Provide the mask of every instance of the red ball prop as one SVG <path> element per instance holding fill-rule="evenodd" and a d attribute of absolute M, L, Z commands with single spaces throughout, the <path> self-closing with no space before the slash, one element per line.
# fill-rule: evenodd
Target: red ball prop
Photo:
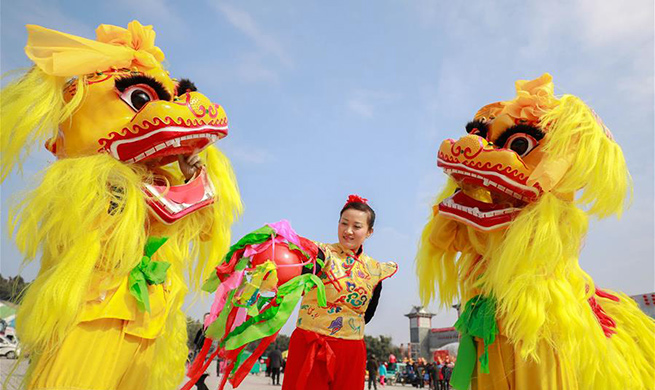
<path fill-rule="evenodd" d="M 278 265 L 296 265 L 294 266 L 285 266 L 277 268 L 278 285 L 281 285 L 295 277 L 301 275 L 302 270 L 302 266 L 300 266 L 304 261 L 302 254 L 294 250 L 290 250 L 287 244 L 283 243 L 276 243 L 275 245 L 271 245 L 264 251 L 252 256 L 252 264 L 255 266 L 261 264 L 270 259 L 271 260 Z"/>

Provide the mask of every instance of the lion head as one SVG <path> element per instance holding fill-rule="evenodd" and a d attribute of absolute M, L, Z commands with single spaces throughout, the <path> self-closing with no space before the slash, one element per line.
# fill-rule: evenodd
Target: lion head
<path fill-rule="evenodd" d="M 201 168 L 203 164 L 195 157 L 190 165 L 188 160 L 228 134 L 228 121 L 224 109 L 199 92 L 191 81 L 172 79 L 162 64 L 165 55 L 154 44 L 155 35 L 151 28 L 134 21 L 125 29 L 114 26 L 102 25 L 97 30 L 97 41 L 91 41 L 35 26 L 28 26 L 30 36 L 26 50 L 28 56 L 38 65 L 32 72 L 66 77 L 62 96 L 64 105 L 70 107 L 64 118 L 60 117 L 56 133 L 46 141 L 46 147 L 59 159 L 89 156 L 104 152 L 125 164 L 135 164 L 153 173 L 151 183 L 144 183 L 143 189 L 154 216 L 163 222 L 169 224 L 214 202 L 217 194 L 206 170 Z M 179 174 L 175 175 L 170 169 L 160 169 L 179 162 Z M 61 49 L 60 44 L 71 50 Z M 81 73 L 94 69 L 91 73 Z"/>
<path fill-rule="evenodd" d="M 596 115 L 580 101 L 571 95 L 558 100 L 553 93 L 552 76 L 545 74 L 533 81 L 518 81 L 516 85 L 517 95 L 515 99 L 491 104 L 482 108 L 466 126 L 466 135 L 457 140 L 447 139 L 441 144 L 438 154 L 438 165 L 457 185 L 457 192 L 438 204 L 439 213 L 443 216 L 460 222 L 481 231 L 491 231 L 508 227 L 527 205 L 537 202 L 546 193 L 551 193 L 561 199 L 572 201 L 575 191 L 587 187 L 593 179 L 594 172 L 603 169 L 597 162 L 587 167 L 589 174 L 573 179 L 565 176 L 580 175 L 576 170 L 569 171 L 572 166 L 583 161 L 574 161 L 576 157 L 592 157 L 599 150 L 578 150 L 593 138 L 598 143 L 612 145 L 612 135 Z M 627 182 L 624 177 L 615 179 L 613 184 L 620 185 L 615 191 L 620 194 L 608 211 L 620 212 L 620 207 L 625 194 Z M 580 187 L 570 187 L 574 179 Z"/>
<path fill-rule="evenodd" d="M 239 210 L 239 205 L 233 180 L 214 180 L 221 174 L 231 176 L 231 170 L 222 155 L 210 145 L 228 135 L 228 120 L 223 108 L 198 91 L 194 84 L 188 80 L 173 79 L 163 66 L 164 54 L 155 44 L 155 34 L 151 27 L 132 21 L 127 29 L 108 25 L 98 27 L 95 41 L 35 26 L 28 26 L 27 56 L 36 64 L 24 77 L 3 90 L 3 111 L 12 113 L 3 117 L 3 134 L 2 180 L 23 159 L 30 144 L 40 141 L 60 160 L 81 158 L 105 154 L 128 166 L 141 175 L 143 196 L 149 207 L 155 223 L 171 224 L 216 202 L 224 189 L 230 193 L 220 200 Z M 210 166 L 208 153 L 221 160 L 218 165 Z M 114 185 L 114 192 L 125 190 Z"/>
<path fill-rule="evenodd" d="M 448 185 L 434 204 L 432 218 L 424 228 L 417 260 L 417 270 L 421 297 L 425 304 L 437 295 L 444 306 L 467 300 L 478 294 L 494 297 L 498 305 L 498 319 L 504 333 L 513 340 L 521 341 L 521 354 L 530 355 L 539 340 L 553 340 L 553 323 L 572 324 L 584 317 L 593 322 L 586 301 L 594 292 L 593 280 L 579 267 L 578 258 L 591 214 L 602 218 L 612 214 L 620 215 L 631 186 L 630 178 L 621 149 L 593 110 L 574 95 L 555 96 L 551 75 L 545 74 L 534 80 L 516 82 L 516 98 L 483 106 L 465 127 L 466 134 L 458 139 L 446 139 L 439 147 L 437 164 L 448 176 Z"/>

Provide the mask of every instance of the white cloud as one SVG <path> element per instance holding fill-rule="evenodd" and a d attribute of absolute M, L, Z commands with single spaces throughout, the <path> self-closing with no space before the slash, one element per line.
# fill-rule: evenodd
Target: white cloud
<path fill-rule="evenodd" d="M 609 45 L 620 45 L 627 42 L 642 41 L 646 39 L 653 40 L 653 0 L 639 0 L 627 2 L 612 1 L 578 0 L 575 4 L 577 13 L 576 18 L 581 28 L 581 32 L 585 40 L 591 44 L 598 46 Z"/>
<path fill-rule="evenodd" d="M 117 5 L 132 15 L 146 15 L 146 17 L 139 21 L 145 25 L 154 24 L 155 31 L 159 31 L 166 29 L 171 31 L 170 37 L 188 38 L 183 34 L 186 23 L 172 7 L 169 1 L 163 0 L 141 0 L 137 1 L 129 0 L 119 0 L 111 3 L 112 7 Z M 133 19 L 137 16 L 131 16 Z"/>
<path fill-rule="evenodd" d="M 232 143 L 222 148 L 228 156 L 235 161 L 251 165 L 255 165 L 268 164 L 276 161 L 276 157 L 271 153 L 265 149 L 259 148 L 251 144 L 247 146 Z"/>
<path fill-rule="evenodd" d="M 417 136 L 424 141 L 438 145 L 445 138 L 460 136 L 467 119 L 472 117 L 478 108 L 487 103 L 485 95 L 479 91 L 490 82 L 490 78 L 479 71 L 477 64 L 467 61 L 468 51 L 461 51 L 442 60 L 435 83 L 426 83 L 419 92 L 422 98 L 421 130 Z"/>
<path fill-rule="evenodd" d="M 360 98 L 351 98 L 348 102 L 348 108 L 352 111 L 362 116 L 367 117 L 373 117 L 373 106 L 371 103 L 367 102 Z"/>
<path fill-rule="evenodd" d="M 347 101 L 347 106 L 349 110 L 363 117 L 369 118 L 373 116 L 376 109 L 393 101 L 398 97 L 397 95 L 381 91 L 367 90 L 360 89 L 352 92 L 350 97 Z"/>
<path fill-rule="evenodd" d="M 220 4 L 211 2 L 210 5 L 227 18 L 232 25 L 254 41 L 259 48 L 277 57 L 280 62 L 290 68 L 293 64 L 289 56 L 278 41 L 268 32 L 264 32 L 250 14 L 233 6 L 226 4 Z"/>
<path fill-rule="evenodd" d="M 12 23 L 23 24 L 27 23 L 41 25 L 48 28 L 58 29 L 68 33 L 92 38 L 96 35 L 93 33 L 95 28 L 88 25 L 75 18 L 70 16 L 70 13 L 66 12 L 55 3 L 47 1 L 38 1 L 18 2 L 12 5 L 10 10 L 3 6 L 3 23 Z M 13 30 L 3 26 L 3 32 Z M 10 13 L 11 17 L 7 17 L 6 13 Z"/>
<path fill-rule="evenodd" d="M 202 80 L 202 82 L 197 83 L 199 88 L 205 92 L 209 92 L 210 88 L 220 91 L 225 91 L 227 85 L 235 82 L 249 84 L 273 84 L 278 83 L 280 78 L 277 71 L 268 64 L 262 54 L 250 52 L 232 57 L 222 62 L 218 61 L 214 63 L 210 62 L 202 62 L 190 63 L 185 66 L 185 76 L 193 80 Z M 217 98 L 221 96 L 224 92 L 217 94 Z M 209 73 L 213 77 L 206 77 Z"/>
<path fill-rule="evenodd" d="M 593 49 L 604 51 L 605 61 L 611 63 L 627 51 L 631 51 L 647 42 L 652 46 L 653 36 L 653 2 L 649 0 L 638 0 L 627 3 L 608 1 L 579 0 L 570 3 L 564 2 L 533 2 L 526 12 L 541 16 L 531 20 L 531 23 L 525 23 L 524 33 L 529 37 L 527 47 L 523 47 L 521 51 L 535 54 L 549 52 L 552 46 L 563 41 L 578 44 L 580 48 L 587 50 Z"/>
<path fill-rule="evenodd" d="M 279 81 L 278 75 L 269 65 L 268 67 L 261 55 L 252 53 L 251 53 L 239 59 L 236 69 L 236 73 L 239 78 L 245 82 L 250 83 L 256 83 L 260 82 L 271 83 L 275 83 Z"/>
<path fill-rule="evenodd" d="M 630 65 L 630 69 L 626 69 L 626 71 L 616 75 L 615 81 L 618 92 L 628 100 L 632 105 L 637 106 L 644 112 L 653 113 L 653 88 L 654 84 L 653 65 L 653 40 L 637 48 L 643 53 L 633 60 Z M 653 31 L 653 26 L 650 30 Z"/>
<path fill-rule="evenodd" d="M 89 38 L 95 38 L 94 28 L 72 17 L 61 9 L 57 3 L 37 0 L 16 2 L 9 6 L 3 3 L 2 12 L 2 69 L 3 73 L 16 68 L 30 66 L 31 62 L 26 58 L 23 48 L 27 41 L 26 24 L 33 24 Z"/>

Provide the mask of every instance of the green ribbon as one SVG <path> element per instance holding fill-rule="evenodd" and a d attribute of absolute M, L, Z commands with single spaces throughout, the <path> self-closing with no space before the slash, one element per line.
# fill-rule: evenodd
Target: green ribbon
<path fill-rule="evenodd" d="M 171 266 L 169 262 L 161 261 L 152 261 L 151 256 L 167 241 L 168 237 L 149 237 L 144 249 L 144 254 L 139 264 L 130 271 L 128 280 L 130 293 L 136 298 L 137 305 L 142 312 L 146 311 L 150 313 L 150 306 L 148 289 L 148 285 L 155 285 L 163 283 L 166 278 L 167 269 Z"/>
<path fill-rule="evenodd" d="M 303 254 L 307 259 L 311 259 L 311 256 L 304 250 L 300 247 L 290 242 L 289 241 L 288 246 L 290 250 L 297 250 Z M 324 267 L 324 260 L 323 260 L 318 257 L 316 257 L 316 263 L 320 268 Z M 314 268 L 316 266 L 312 263 L 308 263 L 303 267 L 310 270 Z"/>
<path fill-rule="evenodd" d="M 276 305 L 270 307 L 256 316 L 251 318 L 240 325 L 227 335 L 224 343 L 226 350 L 233 350 L 253 341 L 262 339 L 278 332 L 287 321 L 303 294 L 315 287 L 317 288 L 317 300 L 319 306 L 325 307 L 327 303 L 324 284 L 316 275 L 310 274 L 305 274 L 296 277 L 279 287 L 276 299 Z"/>
<path fill-rule="evenodd" d="M 225 262 L 229 262 L 235 252 L 246 247 L 248 245 L 253 245 L 265 242 L 267 240 L 275 233 L 274 229 L 267 225 L 264 226 L 248 234 L 243 237 L 235 244 L 231 246 L 229 250 L 224 259 Z"/>
<path fill-rule="evenodd" d="M 275 233 L 274 229 L 267 225 L 266 225 L 244 236 L 235 244 L 231 246 L 222 263 L 226 263 L 230 261 L 235 252 L 244 248 L 248 245 L 253 245 L 262 243 L 266 241 Z M 205 282 L 202 287 L 202 290 L 211 293 L 215 291 L 220 283 L 217 273 L 213 272 Z"/>
<path fill-rule="evenodd" d="M 253 341 L 262 339 L 276 333 L 285 324 L 304 293 L 315 287 L 317 288 L 317 299 L 319 306 L 325 307 L 327 303 L 324 284 L 315 274 L 305 274 L 296 277 L 279 287 L 275 300 L 276 304 L 241 324 L 229 333 L 221 343 L 227 350 L 234 350 Z M 214 339 L 220 340 L 225 331 L 225 324 L 229 313 L 234 306 L 232 300 L 235 291 L 232 291 L 224 307 L 216 321 L 212 323 L 206 331 L 207 335 Z"/>
<path fill-rule="evenodd" d="M 220 283 L 220 280 L 217 275 L 216 272 L 212 272 L 205 282 L 204 282 L 202 288 L 201 286 L 201 290 L 210 293 L 215 292 L 218 287 Z"/>
<path fill-rule="evenodd" d="M 495 340 L 498 330 L 496 319 L 496 304 L 495 299 L 479 295 L 472 298 L 466 303 L 465 308 L 454 326 L 461 334 L 457 358 L 450 383 L 456 390 L 468 390 L 476 363 L 477 352 L 474 337 L 482 339 L 484 343 L 484 352 L 479 359 L 482 373 L 489 373 L 489 363 L 488 346 L 492 344 Z"/>

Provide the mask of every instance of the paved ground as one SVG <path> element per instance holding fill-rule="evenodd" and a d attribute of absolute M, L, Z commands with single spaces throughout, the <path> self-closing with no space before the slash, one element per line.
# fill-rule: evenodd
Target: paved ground
<path fill-rule="evenodd" d="M 8 377 L 14 365 L 15 360 L 8 360 L 0 357 L 0 372 L 2 381 L 0 388 L 10 390 L 18 390 L 25 371 L 27 366 L 25 362 L 22 362 L 9 379 L 6 387 L 3 387 L 5 381 Z M 250 374 L 238 388 L 238 390 L 251 390 L 274 389 L 280 389 L 280 386 L 273 386 L 270 379 L 262 374 L 259 376 Z M 211 390 L 217 389 L 219 382 L 215 369 L 214 362 L 208 369 L 209 376 L 205 382 Z M 383 388 L 378 385 L 378 389 L 389 389 L 404 388 L 401 386 L 387 386 Z M 232 389 L 232 387 L 228 384 L 225 389 Z M 409 390 L 410 386 L 403 387 Z M 197 389 L 194 386 L 193 390 Z"/>
<path fill-rule="evenodd" d="M 27 365 L 25 361 L 18 367 L 9 378 L 9 375 L 14 367 L 16 360 L 9 360 L 4 358 L 0 358 L 0 373 L 1 379 L 0 388 L 10 390 L 16 390 L 20 389 L 20 384 L 23 378 Z M 7 383 L 5 388 L 5 380 Z"/>
<path fill-rule="evenodd" d="M 242 384 L 238 388 L 238 390 L 245 390 L 280 389 L 282 386 L 273 386 L 271 383 L 271 379 L 262 374 L 258 375 L 248 375 Z M 212 390 L 217 389 L 219 382 L 219 378 L 216 376 L 215 363 L 212 363 L 207 371 L 211 375 L 205 379 L 205 384 Z M 402 389 L 404 386 L 388 386 L 382 387 L 378 385 L 378 389 Z M 234 389 L 228 384 L 225 389 Z M 412 388 L 411 386 L 405 386 L 404 388 L 408 390 Z M 284 376 L 282 373 L 281 380 L 281 384 Z M 193 390 L 195 390 L 194 386 Z"/>

